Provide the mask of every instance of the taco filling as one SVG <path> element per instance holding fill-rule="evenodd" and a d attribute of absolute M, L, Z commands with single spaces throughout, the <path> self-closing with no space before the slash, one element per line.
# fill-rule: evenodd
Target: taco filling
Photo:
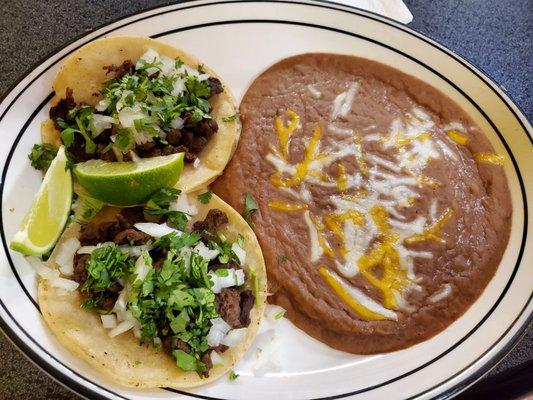
<path fill-rule="evenodd" d="M 67 87 L 64 96 L 50 110 L 49 115 L 55 126 L 61 133 L 61 140 L 72 156 L 74 162 L 81 162 L 91 159 L 101 159 L 107 161 L 126 161 L 184 152 L 186 162 L 195 162 L 198 154 L 218 130 L 218 124 L 211 116 L 212 106 L 209 100 L 225 90 L 219 79 L 205 74 L 201 64 L 196 69 L 185 64 L 179 57 L 171 58 L 149 49 L 137 60 L 124 60 L 121 65 L 108 65 L 103 67 L 109 77 L 99 92 L 92 93 L 95 98 L 102 98 L 93 106 L 76 102 L 72 89 Z"/>
<path fill-rule="evenodd" d="M 131 330 L 142 345 L 152 346 L 165 352 L 175 359 L 178 368 L 184 371 L 196 371 L 199 375 L 208 376 L 210 370 L 224 352 L 245 339 L 251 311 L 254 306 L 253 274 L 246 272 L 245 261 L 244 239 L 240 234 L 232 244 L 219 230 L 228 222 L 228 217 L 222 210 L 210 209 L 203 221 L 196 221 L 190 230 L 186 229 L 188 214 L 195 214 L 194 205 L 189 204 L 185 195 L 176 200 L 179 190 L 166 188 L 153 196 L 146 206 L 122 209 L 113 221 L 87 222 L 81 225 L 78 248 L 74 256 L 72 278 L 78 283 L 84 309 L 93 310 L 101 314 L 101 320 L 111 338 Z"/>

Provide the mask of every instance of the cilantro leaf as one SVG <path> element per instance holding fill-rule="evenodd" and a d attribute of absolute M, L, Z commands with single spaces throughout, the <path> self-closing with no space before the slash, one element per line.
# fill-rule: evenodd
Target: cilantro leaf
<path fill-rule="evenodd" d="M 234 381 L 241 375 L 234 373 L 236 372 L 232 370 L 232 372 L 231 370 L 228 376 L 228 378 L 230 381 Z"/>
<path fill-rule="evenodd" d="M 240 113 L 236 112 L 235 114 L 224 117 L 221 119 L 225 122 L 231 122 L 237 120 L 239 117 L 240 119 Z"/>
<path fill-rule="evenodd" d="M 281 255 L 277 256 L 277 264 L 280 265 L 284 263 L 288 260 L 288 257 L 284 255 Z"/>
<path fill-rule="evenodd" d="M 32 167 L 41 171 L 46 172 L 57 153 L 57 151 L 55 147 L 49 144 L 35 144 L 32 149 L 28 157 L 30 159 Z"/>
<path fill-rule="evenodd" d="M 247 221 L 249 225 L 253 227 L 253 223 L 251 219 L 252 216 L 255 211 L 258 210 L 258 205 L 250 194 L 246 194 L 244 200 L 244 209 L 242 213 L 243 218 Z"/>
<path fill-rule="evenodd" d="M 197 368 L 197 360 L 193 355 L 189 354 L 182 350 L 178 349 L 173 351 L 173 355 L 176 359 L 177 366 L 185 371 L 195 371 Z"/>
<path fill-rule="evenodd" d="M 208 204 L 212 197 L 212 192 L 209 190 L 197 196 L 197 197 L 199 201 L 203 204 Z"/>
<path fill-rule="evenodd" d="M 126 128 L 123 128 L 119 129 L 115 137 L 114 144 L 114 146 L 123 152 L 129 148 L 132 143 L 133 139 L 133 135 L 130 129 Z"/>

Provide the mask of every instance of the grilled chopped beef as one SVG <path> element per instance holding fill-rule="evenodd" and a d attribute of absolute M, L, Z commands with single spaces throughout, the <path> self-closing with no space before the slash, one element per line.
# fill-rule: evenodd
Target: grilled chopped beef
<path fill-rule="evenodd" d="M 126 244 L 142 245 L 147 243 L 151 240 L 151 236 L 143 232 L 139 231 L 135 229 L 126 229 L 126 230 L 119 232 L 113 239 L 114 242 L 119 245 Z"/>
<path fill-rule="evenodd" d="M 115 78 L 119 79 L 125 75 L 129 74 L 129 75 L 133 74 L 135 65 L 133 64 L 131 60 L 125 60 L 121 65 L 117 66 L 113 64 L 108 66 L 104 66 L 103 69 L 107 71 L 106 74 L 113 73 L 115 74 Z"/>
<path fill-rule="evenodd" d="M 239 265 L 235 262 L 234 261 L 230 261 L 226 264 L 218 263 L 215 262 L 215 258 L 212 263 L 209 264 L 209 270 L 214 271 L 221 269 L 236 269 L 234 270 L 240 269 Z"/>
<path fill-rule="evenodd" d="M 225 213 L 220 210 L 216 209 L 211 209 L 208 213 L 204 220 L 205 221 L 199 221 L 195 222 L 193 226 L 193 230 L 197 232 L 201 232 L 205 231 L 210 233 L 215 234 L 218 229 L 224 224 L 228 223 L 228 218 Z"/>
<path fill-rule="evenodd" d="M 241 298 L 239 290 L 235 288 L 223 288 L 220 293 L 216 295 L 216 299 L 219 313 L 222 318 L 227 323 L 233 328 L 241 327 L 240 317 L 241 311 L 240 306 Z"/>
<path fill-rule="evenodd" d="M 165 352 L 172 355 L 172 351 L 178 349 L 182 350 L 187 353 L 190 353 L 191 349 L 189 345 L 184 341 L 181 340 L 176 337 L 172 336 L 168 336 L 162 339 L 162 347 Z"/>
<path fill-rule="evenodd" d="M 88 277 L 87 273 L 86 264 L 90 258 L 90 254 L 75 254 L 74 259 L 74 267 L 73 278 L 80 286 L 84 284 Z"/>
<path fill-rule="evenodd" d="M 213 366 L 210 355 L 210 352 L 208 351 L 203 354 L 201 360 L 204 365 L 205 365 L 206 369 L 203 373 L 204 378 L 209 376 L 209 371 Z"/>
<path fill-rule="evenodd" d="M 133 228 L 134 224 L 145 221 L 143 211 L 143 207 L 127 207 L 129 208 L 124 208 L 117 214 L 117 218 L 119 222 L 122 229 L 128 229 Z"/>
<path fill-rule="evenodd" d="M 216 121 L 212 119 L 205 119 L 201 121 L 197 124 L 196 131 L 200 135 L 204 136 L 208 139 L 218 131 L 218 125 Z"/>
<path fill-rule="evenodd" d="M 105 242 L 112 241 L 116 235 L 121 231 L 120 223 L 117 221 L 105 221 L 107 222 L 95 223 L 89 222 L 81 226 L 80 235 L 80 241 L 82 246 L 91 245 L 95 245 L 99 243 Z"/>
<path fill-rule="evenodd" d="M 166 138 L 167 143 L 173 146 L 177 146 L 181 143 L 180 142 L 182 136 L 181 133 L 179 129 L 172 129 L 167 133 Z"/>
<path fill-rule="evenodd" d="M 114 306 L 118 297 L 118 295 L 114 293 L 110 292 L 105 292 L 105 297 L 101 300 L 99 304 L 101 309 L 108 311 L 110 311 Z"/>
<path fill-rule="evenodd" d="M 209 77 L 207 81 L 207 82 L 210 87 L 211 91 L 211 95 L 219 94 L 223 92 L 223 86 L 221 82 L 218 78 L 210 77 Z"/>
<path fill-rule="evenodd" d="M 246 327 L 250 324 L 250 312 L 253 307 L 254 303 L 254 293 L 250 290 L 245 290 L 240 293 L 240 315 L 239 319 L 240 319 L 241 326 Z"/>
<path fill-rule="evenodd" d="M 108 287 L 107 291 L 111 292 L 112 293 L 118 294 L 122 291 L 123 287 L 120 283 L 116 282 L 115 282 L 110 286 Z"/>
<path fill-rule="evenodd" d="M 52 119 L 57 129 L 61 129 L 57 122 L 57 119 L 60 118 L 66 121 L 69 111 L 75 108 L 76 104 L 73 97 L 73 90 L 70 88 L 66 88 L 65 98 L 59 100 L 57 104 L 50 108 L 49 115 L 50 119 Z"/>

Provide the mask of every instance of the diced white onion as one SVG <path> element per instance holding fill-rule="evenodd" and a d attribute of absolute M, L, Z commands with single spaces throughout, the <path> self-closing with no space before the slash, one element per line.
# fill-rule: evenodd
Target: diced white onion
<path fill-rule="evenodd" d="M 209 77 L 209 75 L 207 74 L 199 74 L 197 78 L 200 81 L 206 81 Z"/>
<path fill-rule="evenodd" d="M 145 258 L 142 254 L 137 260 L 135 265 L 135 269 L 136 279 L 142 281 L 144 280 L 150 269 L 150 266 L 146 263 Z"/>
<path fill-rule="evenodd" d="M 127 318 L 122 314 L 126 311 L 127 301 L 127 289 L 124 287 L 120 293 L 116 301 L 112 311 L 116 313 L 119 320 L 123 320 Z"/>
<path fill-rule="evenodd" d="M 31 267 L 35 270 L 37 274 L 43 278 L 47 279 L 59 276 L 59 272 L 50 268 L 46 267 L 40 259 L 35 256 L 29 256 L 25 258 L 29 263 Z"/>
<path fill-rule="evenodd" d="M 104 130 L 112 128 L 112 124 L 116 124 L 118 121 L 112 117 L 99 114 L 93 114 L 92 117 L 94 129 L 91 136 L 95 137 L 101 134 Z"/>
<path fill-rule="evenodd" d="M 213 350 L 210 354 L 211 361 L 213 366 L 223 366 L 224 364 L 224 360 L 217 351 Z"/>
<path fill-rule="evenodd" d="M 177 117 L 173 119 L 170 124 L 173 129 L 180 129 L 182 128 L 184 124 L 184 120 L 182 118 L 178 117 Z"/>
<path fill-rule="evenodd" d="M 218 318 L 211 319 L 211 326 L 207 336 L 207 341 L 209 346 L 213 347 L 217 347 L 222 341 L 231 328 L 222 318 L 218 317 Z"/>
<path fill-rule="evenodd" d="M 179 196 L 177 200 L 173 202 L 169 205 L 169 209 L 172 211 L 178 211 L 183 212 L 192 216 L 196 215 L 198 213 L 198 209 L 196 205 L 189 202 L 188 198 L 186 194 L 183 194 Z"/>
<path fill-rule="evenodd" d="M 145 245 L 133 246 L 123 245 L 118 247 L 119 250 L 124 253 L 128 253 L 130 255 L 134 257 L 139 257 L 142 253 L 144 251 L 149 251 L 153 249 L 153 246 Z"/>
<path fill-rule="evenodd" d="M 116 327 L 117 326 L 117 322 L 115 314 L 109 314 L 105 315 L 104 314 L 100 315 L 102 322 L 103 327 L 106 329 L 112 329 Z"/>
<path fill-rule="evenodd" d="M 62 274 L 69 276 L 73 274 L 73 264 L 74 256 L 76 252 L 81 246 L 79 240 L 76 238 L 70 238 L 58 246 L 57 252 L 56 261 Z"/>
<path fill-rule="evenodd" d="M 153 342 L 154 346 L 159 347 L 162 345 L 162 341 L 161 338 L 157 337 L 156 336 L 153 340 Z"/>
<path fill-rule="evenodd" d="M 193 165 L 193 166 L 195 169 L 199 168 L 199 167 L 201 163 L 200 157 L 199 159 L 198 157 L 194 160 Z"/>
<path fill-rule="evenodd" d="M 175 82 L 173 84 L 173 89 L 171 93 L 172 96 L 180 96 L 185 90 L 186 89 L 185 84 L 185 80 L 181 78 L 177 78 Z"/>
<path fill-rule="evenodd" d="M 161 224 L 151 223 L 147 222 L 145 223 L 138 223 L 134 224 L 134 227 L 139 230 L 155 238 L 159 238 L 168 234 L 172 233 L 176 233 L 181 236 L 182 232 L 170 227 L 166 223 Z"/>
<path fill-rule="evenodd" d="M 134 321 L 130 320 L 126 320 L 124 321 L 123 321 L 110 331 L 109 330 L 108 334 L 110 337 L 114 337 L 119 335 L 133 328 L 135 325 Z"/>
<path fill-rule="evenodd" d="M 216 250 L 212 250 L 207 247 L 203 242 L 200 242 L 191 250 L 208 261 L 210 261 L 218 256 L 219 252 Z"/>
<path fill-rule="evenodd" d="M 80 285 L 76 282 L 72 280 L 64 278 L 58 277 L 48 280 L 51 286 L 70 292 L 75 291 L 78 287 Z"/>
<path fill-rule="evenodd" d="M 95 109 L 96 111 L 101 112 L 105 111 L 109 105 L 110 103 L 111 102 L 107 99 L 102 99 L 96 104 Z"/>
<path fill-rule="evenodd" d="M 241 328 L 239 329 L 234 329 L 228 332 L 228 333 L 220 343 L 229 347 L 233 347 L 240 343 L 245 339 L 247 334 L 248 328 Z"/>
<path fill-rule="evenodd" d="M 132 161 L 134 162 L 138 162 L 142 160 L 141 159 L 132 149 L 129 153 Z"/>
<path fill-rule="evenodd" d="M 222 289 L 235 286 L 240 286 L 244 284 L 245 278 L 244 271 L 240 270 L 228 269 L 228 276 L 221 276 L 217 275 L 215 271 L 210 271 L 208 274 L 213 284 L 211 289 L 215 294 L 220 293 Z"/>
<path fill-rule="evenodd" d="M 143 60 L 150 64 L 155 63 L 161 62 L 159 54 L 156 51 L 152 49 L 148 49 L 140 58 L 140 60 Z M 159 71 L 159 69 L 154 67 L 152 67 L 146 69 L 146 74 L 151 75 Z"/>
<path fill-rule="evenodd" d="M 95 246 L 84 246 L 80 247 L 77 251 L 77 254 L 90 254 L 95 250 L 100 247 L 114 244 L 114 242 L 102 242 L 104 243 L 100 243 Z"/>
<path fill-rule="evenodd" d="M 141 112 L 134 109 L 130 107 L 123 107 L 118 114 L 119 121 L 122 127 L 127 128 L 133 128 L 135 120 L 143 118 L 147 116 Z"/>
<path fill-rule="evenodd" d="M 175 60 L 169 57 L 162 55 L 160 55 L 160 59 L 159 60 L 161 64 L 160 66 L 161 70 L 161 74 L 165 76 L 172 76 L 176 73 L 175 64 Z"/>
<path fill-rule="evenodd" d="M 243 265 L 245 261 L 246 257 L 246 251 L 236 242 L 235 241 L 232 245 L 232 250 L 235 254 L 239 260 L 241 265 Z"/>
<path fill-rule="evenodd" d="M 44 265 L 42 261 L 38 258 L 34 256 L 25 257 L 29 263 L 39 276 L 40 276 L 44 279 L 46 279 L 51 286 L 70 292 L 76 290 L 79 285 L 77 282 L 67 279 L 61 278 L 58 270 L 52 269 Z"/>

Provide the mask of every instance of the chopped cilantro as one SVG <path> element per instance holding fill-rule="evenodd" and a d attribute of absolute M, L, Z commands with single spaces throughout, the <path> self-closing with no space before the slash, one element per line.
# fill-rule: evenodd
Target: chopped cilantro
<path fill-rule="evenodd" d="M 240 375 L 235 373 L 235 371 L 231 370 L 233 371 L 230 371 L 228 378 L 231 381 L 235 381 Z"/>
<path fill-rule="evenodd" d="M 114 144 L 117 148 L 123 152 L 124 152 L 129 148 L 132 143 L 133 137 L 131 130 L 127 128 L 123 128 L 119 129 L 115 137 Z"/>
<path fill-rule="evenodd" d="M 85 292 L 90 292 L 94 295 L 82 305 L 85 308 L 93 308 L 100 309 L 100 303 L 103 299 L 106 291 L 113 283 L 124 277 L 134 269 L 134 260 L 127 254 L 121 252 L 115 244 L 98 247 L 92 252 L 87 265 L 87 279 L 83 285 L 81 290 Z"/>
<path fill-rule="evenodd" d="M 149 215 L 162 217 L 167 216 L 167 223 L 171 226 L 179 230 L 184 230 L 188 221 L 188 215 L 182 212 L 178 211 L 169 210 L 170 203 L 180 196 L 181 191 L 175 188 L 165 187 L 154 193 L 150 198 L 146 204 L 144 210 Z"/>
<path fill-rule="evenodd" d="M 285 314 L 285 310 L 281 310 L 279 311 L 274 315 L 274 319 L 277 320 L 281 319 L 284 315 Z"/>
<path fill-rule="evenodd" d="M 224 117 L 221 119 L 225 122 L 230 122 L 234 121 L 240 117 L 240 113 L 236 112 L 235 114 Z"/>
<path fill-rule="evenodd" d="M 185 371 L 195 371 L 197 368 L 197 362 L 196 358 L 192 355 L 180 349 L 173 351 L 173 355 L 176 359 L 176 364 L 177 362 L 178 367 Z"/>
<path fill-rule="evenodd" d="M 284 263 L 288 260 L 288 257 L 284 255 L 281 255 L 277 256 L 277 264 L 280 265 Z"/>
<path fill-rule="evenodd" d="M 247 221 L 249 225 L 253 227 L 253 223 L 251 219 L 252 216 L 254 212 L 258 209 L 258 205 L 250 194 L 246 194 L 244 200 L 244 209 L 242 213 L 243 218 Z"/>
<path fill-rule="evenodd" d="M 212 192 L 209 190 L 197 196 L 198 200 L 199 201 L 203 204 L 208 204 L 212 197 Z"/>
<path fill-rule="evenodd" d="M 77 200 L 75 213 L 76 217 L 75 218 L 78 223 L 82 223 L 91 219 L 103 208 L 104 204 L 103 202 L 97 199 L 93 198 L 89 196 L 80 196 Z"/>
<path fill-rule="evenodd" d="M 57 149 L 53 146 L 49 144 L 35 144 L 32 149 L 28 157 L 30 159 L 32 167 L 41 171 L 46 172 L 57 153 Z"/>
<path fill-rule="evenodd" d="M 229 270 L 226 268 L 220 268 L 215 271 L 215 274 L 220 277 L 227 277 L 229 274 Z"/>

